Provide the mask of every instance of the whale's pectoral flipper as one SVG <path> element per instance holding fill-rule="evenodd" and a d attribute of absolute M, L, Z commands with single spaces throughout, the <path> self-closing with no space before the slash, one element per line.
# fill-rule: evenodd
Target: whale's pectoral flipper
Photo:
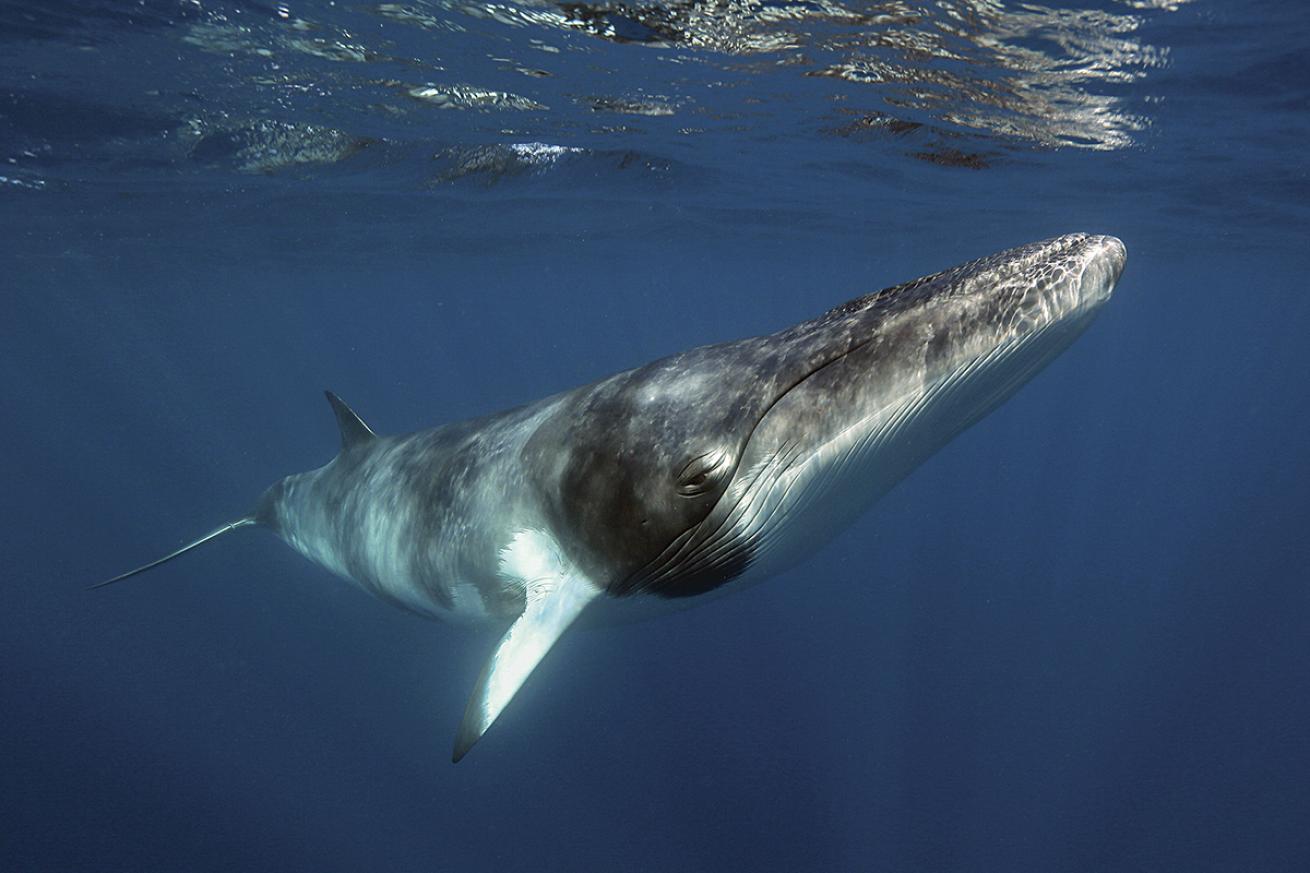
<path fill-rule="evenodd" d="M 329 390 L 325 390 L 325 395 L 336 417 L 340 431 L 342 447 L 343 451 L 358 445 L 372 441 L 376 438 L 374 431 L 343 401 L 336 394 Z"/>
<path fill-rule="evenodd" d="M 103 584 L 139 574 L 239 528 L 260 524 L 305 556 L 381 598 L 428 617 L 483 624 L 503 634 L 477 680 L 456 737 L 453 756 L 458 762 L 491 726 L 550 650 L 579 617 L 619 620 L 753 584 L 789 567 L 831 538 L 941 447 L 1002 402 L 1081 334 L 1109 298 L 1125 265 L 1125 246 L 1114 237 L 1075 234 L 1026 245 L 858 297 L 775 333 L 700 346 L 504 412 L 408 434 L 379 437 L 337 396 L 327 392 L 342 437 L 339 456 L 318 468 L 279 479 L 261 495 L 252 512 L 165 556 Z"/>
<path fill-rule="evenodd" d="M 513 584 L 523 584 L 526 607 L 502 638 L 481 672 L 466 708 L 455 742 L 452 760 L 457 763 L 487 730 L 550 649 L 601 590 L 566 559 L 551 536 L 540 531 L 519 531 L 510 545 L 501 551 L 500 573 Z"/>

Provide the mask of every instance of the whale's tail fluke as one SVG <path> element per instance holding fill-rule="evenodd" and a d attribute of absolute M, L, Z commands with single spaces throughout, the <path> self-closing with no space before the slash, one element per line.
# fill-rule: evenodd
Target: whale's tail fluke
<path fill-rule="evenodd" d="M 200 546 L 237 529 L 254 525 L 263 525 L 278 531 L 278 502 L 284 493 L 286 479 L 271 486 L 262 496 L 255 511 L 215 529 L 173 552 L 158 559 L 101 582 L 88 586 L 88 590 L 98 589 L 127 579 L 162 565 Z M 377 439 L 372 429 L 345 403 L 331 391 L 324 391 L 336 418 L 340 432 L 342 453 Z"/>
<path fill-rule="evenodd" d="M 88 591 L 104 587 L 137 575 L 157 567 L 233 530 L 259 523 L 254 515 L 249 515 L 223 525 L 175 551 L 154 561 L 128 571 L 105 581 L 89 586 Z"/>

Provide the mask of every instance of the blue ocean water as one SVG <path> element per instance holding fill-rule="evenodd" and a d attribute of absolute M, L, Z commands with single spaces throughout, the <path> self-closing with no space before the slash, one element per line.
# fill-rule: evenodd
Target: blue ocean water
<path fill-rule="evenodd" d="M 1294 871 L 1310 869 L 1310 511 L 1309 268 L 1310 13 L 1292 0 L 1078 0 L 1060 5 L 977 0 L 292 3 L 80 0 L 0 3 L 0 439 L 4 460 L 0 637 L 0 870 L 611 871 Z M 465 762 L 449 764 L 449 742 L 493 637 L 422 621 L 366 597 L 259 532 L 236 534 L 148 576 L 93 594 L 85 586 L 163 553 L 245 510 L 268 483 L 331 458 L 338 438 L 320 389 L 335 389 L 379 431 L 404 432 L 513 406 L 694 345 L 776 330 L 854 296 L 1013 245 L 1074 230 L 1114 233 L 1127 243 L 1130 264 L 1112 301 L 1085 336 L 1006 405 L 947 447 L 815 558 L 759 588 L 655 621 L 570 634 Z"/>

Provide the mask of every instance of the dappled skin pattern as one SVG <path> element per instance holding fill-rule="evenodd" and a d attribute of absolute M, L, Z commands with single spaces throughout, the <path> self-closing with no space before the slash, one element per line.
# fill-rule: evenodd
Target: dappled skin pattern
<path fill-rule="evenodd" d="M 619 597 L 646 593 L 668 598 L 705 593 L 735 578 L 751 565 L 762 530 L 742 509 L 768 498 L 770 484 L 858 425 L 977 361 L 999 346 L 1094 310 L 1106 297 L 1123 264 L 1123 246 L 1111 238 L 1075 235 L 1022 247 L 859 298 L 775 334 L 693 349 L 518 409 L 402 437 L 376 438 L 348 448 L 323 469 L 289 477 L 264 495 L 258 517 L 306 555 L 389 601 L 429 616 L 480 622 L 509 620 L 524 611 L 524 580 L 503 577 L 501 554 L 521 531 L 544 530 L 593 585 Z M 939 445 L 1006 397 L 1015 386 L 986 391 L 974 408 L 951 408 L 958 421 L 934 422 L 936 434 L 918 441 L 924 450 L 897 459 L 855 502 L 865 506 Z M 772 522 L 792 524 L 789 512 L 780 512 Z M 847 490 L 868 484 L 852 478 Z"/>
<path fill-rule="evenodd" d="M 426 616 L 477 622 L 510 619 L 523 611 L 523 588 L 505 584 L 496 573 L 498 552 L 537 511 L 533 489 L 519 460 L 523 444 L 553 403 L 550 399 L 531 406 L 400 437 L 384 437 L 345 451 L 322 469 L 288 477 L 275 485 L 261 499 L 259 520 L 270 525 L 297 550 L 389 602 Z"/>
<path fill-rule="evenodd" d="M 762 579 L 813 551 L 949 439 L 1003 401 L 1077 337 L 1111 293 L 1127 257 L 1122 243 L 1111 237 L 1076 234 L 1022 247 L 850 301 L 816 318 L 771 335 L 697 348 L 507 412 L 404 436 L 379 438 L 339 397 L 326 393 L 341 432 L 342 451 L 319 470 L 287 477 L 267 490 L 254 510 L 162 558 L 101 583 L 109 585 L 152 569 L 238 528 L 263 523 L 304 555 L 391 603 L 428 617 L 504 627 L 505 631 L 474 685 L 456 736 L 451 760 L 460 761 L 498 718 L 552 646 L 585 612 L 620 619 L 636 617 L 629 603 L 674 604 Z"/>
<path fill-rule="evenodd" d="M 784 515 L 761 520 L 753 504 L 768 503 L 767 493 L 790 470 L 812 458 L 819 448 L 847 438 L 856 453 L 855 428 L 874 429 L 912 398 L 919 426 L 899 433 L 912 445 L 878 460 L 866 476 L 848 475 L 842 500 L 850 509 L 835 516 L 846 522 L 954 436 L 1004 400 L 1038 369 L 1074 339 L 1107 296 L 1124 263 L 1123 246 L 1110 238 L 1076 235 L 1018 248 L 852 300 L 815 319 L 769 337 L 725 347 L 721 353 L 752 360 L 759 365 L 786 360 L 788 379 L 748 434 L 749 446 L 737 455 L 738 476 L 703 523 L 676 536 L 664 554 L 616 587 L 619 592 L 651 591 L 672 597 L 704 593 L 739 575 L 751 564 L 758 535 L 787 522 Z M 982 380 L 964 398 L 934 416 L 933 389 L 995 350 L 1042 334 L 1048 342 L 1029 345 L 1002 363 L 996 384 Z M 807 548 L 816 547 L 841 528 L 833 523 L 813 536 Z M 828 462 L 849 463 L 849 455 Z"/>

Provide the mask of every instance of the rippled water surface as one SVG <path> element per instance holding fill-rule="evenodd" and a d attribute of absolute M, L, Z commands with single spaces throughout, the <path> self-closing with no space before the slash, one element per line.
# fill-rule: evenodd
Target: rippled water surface
<path fill-rule="evenodd" d="M 1310 665 L 1309 305 L 1303 288 L 1310 265 L 1310 12 L 1297 2 L 1194 0 L 807 2 L 86 2 L 0 2 L 0 425 L 0 541 L 8 568 L 0 585 L 0 868 L 18 870 L 630 870 L 1289 871 L 1309 869 Z M 491 639 L 408 617 L 335 581 L 265 535 L 238 535 L 133 583 L 89 595 L 83 586 L 168 550 L 240 512 L 274 478 L 325 462 L 337 441 L 321 388 L 337 390 L 380 432 L 404 431 L 500 410 L 693 345 L 776 330 L 862 293 L 1023 242 L 1072 231 L 1115 233 L 1131 253 L 1121 287 L 1089 333 L 1012 401 L 940 453 L 816 558 L 760 588 L 655 622 L 571 634 L 465 763 L 448 764 L 449 741 Z"/>

